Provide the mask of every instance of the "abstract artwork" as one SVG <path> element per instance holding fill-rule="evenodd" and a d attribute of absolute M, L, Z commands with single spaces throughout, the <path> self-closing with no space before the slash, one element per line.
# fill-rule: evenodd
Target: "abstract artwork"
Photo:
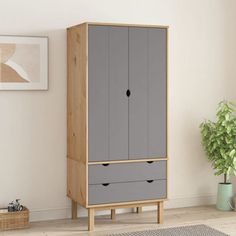
<path fill-rule="evenodd" d="M 48 37 L 34 37 L 12 36 L 0 36 L 0 90 L 48 90 Z"/>

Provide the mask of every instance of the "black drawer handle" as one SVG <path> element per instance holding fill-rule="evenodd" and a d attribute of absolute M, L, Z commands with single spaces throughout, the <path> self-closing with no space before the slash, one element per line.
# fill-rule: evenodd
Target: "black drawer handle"
<path fill-rule="evenodd" d="M 151 183 L 155 180 L 147 180 L 148 183 Z"/>
<path fill-rule="evenodd" d="M 110 185 L 110 183 L 104 183 L 101 185 L 106 186 Z"/>
<path fill-rule="evenodd" d="M 149 164 L 153 163 L 153 161 L 147 161 L 148 165 Z"/>
<path fill-rule="evenodd" d="M 131 93 L 129 89 L 126 91 L 127 98 L 128 97 L 130 97 Z"/>
<path fill-rule="evenodd" d="M 105 164 L 101 164 L 104 166 L 109 166 L 109 163 L 103 163 Z"/>

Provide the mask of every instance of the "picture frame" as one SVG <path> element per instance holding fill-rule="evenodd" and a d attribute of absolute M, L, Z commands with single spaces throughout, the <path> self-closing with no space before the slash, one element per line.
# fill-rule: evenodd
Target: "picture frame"
<path fill-rule="evenodd" d="M 0 35 L 0 90 L 48 90 L 48 37 L 30 36 L 12 36 Z"/>

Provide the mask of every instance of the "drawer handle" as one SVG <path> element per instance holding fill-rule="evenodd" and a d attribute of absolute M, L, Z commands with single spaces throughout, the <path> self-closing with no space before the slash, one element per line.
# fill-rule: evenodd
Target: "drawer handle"
<path fill-rule="evenodd" d="M 101 164 L 104 166 L 109 166 L 109 163 L 103 163 L 105 164 Z"/>
<path fill-rule="evenodd" d="M 151 183 L 155 180 L 147 180 L 148 183 Z"/>
<path fill-rule="evenodd" d="M 111 184 L 107 183 L 104 183 L 101 185 L 105 186 L 109 186 Z"/>
<path fill-rule="evenodd" d="M 148 165 L 149 164 L 153 163 L 153 161 L 147 161 Z"/>

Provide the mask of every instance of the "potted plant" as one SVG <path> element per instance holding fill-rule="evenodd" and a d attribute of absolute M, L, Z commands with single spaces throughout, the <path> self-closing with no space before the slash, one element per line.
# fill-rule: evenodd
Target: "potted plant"
<path fill-rule="evenodd" d="M 218 210 L 231 210 L 231 208 L 233 197 L 233 188 L 232 183 L 229 182 L 229 177 L 232 175 L 236 175 L 236 117 L 234 114 L 236 106 L 231 102 L 223 101 L 219 103 L 219 104 L 216 116 L 218 117 L 216 122 L 209 121 L 204 121 L 200 126 L 202 139 L 202 143 L 209 160 L 211 161 L 213 169 L 215 170 L 215 176 L 223 175 L 224 181 L 218 184 L 217 204 L 216 205 Z"/>

